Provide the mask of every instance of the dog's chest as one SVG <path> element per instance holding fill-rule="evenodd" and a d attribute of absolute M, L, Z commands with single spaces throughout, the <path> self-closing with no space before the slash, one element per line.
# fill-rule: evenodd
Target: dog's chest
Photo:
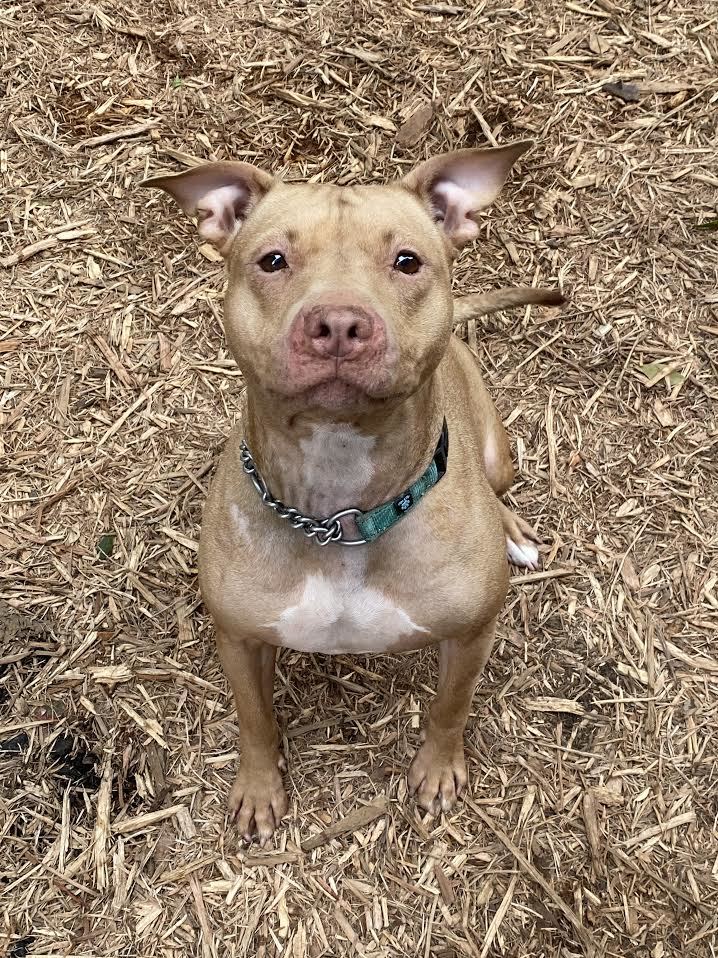
<path fill-rule="evenodd" d="M 327 653 L 380 652 L 399 647 L 415 638 L 429 635 L 429 629 L 413 621 L 408 612 L 385 592 L 367 583 L 365 557 L 358 554 L 342 563 L 342 570 L 309 573 L 274 621 L 267 624 L 273 629 L 279 645 L 299 651 Z"/>

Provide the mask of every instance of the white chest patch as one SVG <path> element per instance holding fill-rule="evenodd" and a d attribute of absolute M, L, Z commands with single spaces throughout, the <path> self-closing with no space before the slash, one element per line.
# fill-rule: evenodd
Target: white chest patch
<path fill-rule="evenodd" d="M 351 563 L 356 567 L 332 577 L 319 573 L 307 576 L 299 600 L 281 612 L 277 621 L 270 624 L 278 634 L 280 645 L 299 651 L 327 653 L 378 652 L 384 651 L 403 638 L 415 633 L 429 633 L 429 629 L 416 625 L 406 612 L 380 591 L 365 585 L 363 572 L 364 562 Z"/>

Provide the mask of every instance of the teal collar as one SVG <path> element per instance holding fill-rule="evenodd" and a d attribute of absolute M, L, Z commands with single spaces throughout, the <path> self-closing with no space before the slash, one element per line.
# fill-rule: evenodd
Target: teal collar
<path fill-rule="evenodd" d="M 372 542 L 392 527 L 418 503 L 424 495 L 440 481 L 447 469 L 449 440 L 447 423 L 444 418 L 442 429 L 432 461 L 422 475 L 396 498 L 365 512 L 356 508 L 345 509 L 324 520 L 303 515 L 293 508 L 287 506 L 272 495 L 257 468 L 245 440 L 241 442 L 240 455 L 244 470 L 249 476 L 265 504 L 293 526 L 322 546 L 333 542 L 340 545 L 355 546 Z M 360 538 L 356 539 L 345 539 L 341 519 L 349 516 L 354 518 Z"/>
<path fill-rule="evenodd" d="M 433 459 L 425 471 L 418 479 L 396 498 L 373 509 L 355 516 L 356 524 L 360 534 L 367 543 L 373 541 L 393 526 L 416 505 L 425 494 L 439 482 L 446 472 L 448 460 L 448 428 L 445 419 Z"/>

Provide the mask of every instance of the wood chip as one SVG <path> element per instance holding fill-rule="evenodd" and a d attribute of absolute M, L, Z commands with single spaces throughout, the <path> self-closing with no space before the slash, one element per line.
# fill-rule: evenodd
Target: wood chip
<path fill-rule="evenodd" d="M 434 114 L 434 104 L 431 102 L 426 102 L 415 109 L 413 113 L 404 121 L 397 133 L 396 138 L 396 143 L 403 148 L 410 147 L 416 145 L 424 135 L 428 129 L 432 121 Z"/>
<path fill-rule="evenodd" d="M 389 803 L 386 795 L 380 795 L 367 805 L 358 807 L 354 809 L 342 819 L 331 824 L 319 834 L 306 839 L 302 843 L 303 850 L 307 852 L 319 847 L 348 832 L 355 832 L 387 813 Z"/>
<path fill-rule="evenodd" d="M 180 814 L 189 814 L 185 805 L 176 805 L 167 808 L 141 814 L 112 824 L 112 831 L 113 835 L 124 835 L 133 834 L 151 827 L 161 822 Z"/>
<path fill-rule="evenodd" d="M 153 129 L 158 126 L 158 121 L 152 120 L 134 124 L 130 126 L 86 139 L 77 144 L 78 149 L 108 144 L 124 139 L 136 137 Z"/>
<path fill-rule="evenodd" d="M 545 696 L 524 700 L 525 707 L 530 710 L 542 712 L 554 712 L 571 714 L 579 716 L 585 715 L 586 711 L 585 707 L 580 703 L 572 700 Z"/>
<path fill-rule="evenodd" d="M 648 840 L 657 836 L 664 836 L 674 829 L 679 828 L 685 825 L 694 823 L 696 820 L 696 812 L 690 811 L 674 817 L 664 822 L 645 829 L 635 836 L 624 843 L 624 848 L 628 848 L 639 845 Z"/>

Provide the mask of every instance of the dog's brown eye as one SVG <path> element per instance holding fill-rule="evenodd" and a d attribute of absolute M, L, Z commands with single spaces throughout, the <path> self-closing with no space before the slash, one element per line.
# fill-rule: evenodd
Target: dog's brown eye
<path fill-rule="evenodd" d="M 422 264 L 418 256 L 414 253 L 408 250 L 403 250 L 398 253 L 394 263 L 394 269 L 406 274 L 414 274 L 418 272 Z"/>
<path fill-rule="evenodd" d="M 277 271 L 288 268 L 288 264 L 283 254 L 277 251 L 271 251 L 263 256 L 257 263 L 263 271 L 268 273 Z"/>

